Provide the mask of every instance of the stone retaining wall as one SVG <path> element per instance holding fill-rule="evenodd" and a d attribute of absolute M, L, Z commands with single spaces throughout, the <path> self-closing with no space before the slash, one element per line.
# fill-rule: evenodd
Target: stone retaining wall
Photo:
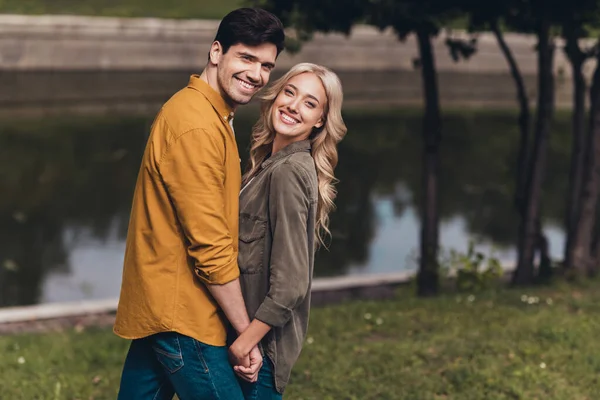
<path fill-rule="evenodd" d="M 208 49 L 218 26 L 218 21 L 196 20 L 172 20 L 145 18 L 117 18 L 70 16 L 42 16 L 0 15 L 0 70 L 162 70 L 197 69 L 205 64 Z M 278 63 L 278 68 L 286 69 L 301 60 L 325 64 L 337 70 L 411 70 L 418 50 L 413 36 L 401 43 L 391 31 L 381 32 L 370 26 L 356 26 L 349 37 L 338 34 L 317 34 L 313 40 L 305 45 L 300 53 L 295 55 L 284 53 Z M 479 36 L 479 51 L 470 61 L 457 63 L 452 61 L 444 44 L 447 34 L 443 33 L 433 42 L 439 71 L 451 71 L 493 73 L 504 73 L 508 71 L 505 61 L 492 34 L 484 33 Z M 534 74 L 536 70 L 535 39 L 532 35 L 506 34 L 506 40 L 514 53 L 524 74 Z M 556 51 L 556 71 L 560 74 L 570 74 L 568 62 L 562 51 Z"/>
<path fill-rule="evenodd" d="M 190 72 L 200 72 L 206 62 L 206 55 L 218 25 L 218 21 L 105 18 L 101 17 L 0 15 L 0 73 L 0 108 L 12 115 L 57 112 L 95 113 L 121 109 L 127 113 L 131 108 L 151 113 L 176 90 L 183 86 Z M 346 104 L 355 106 L 406 105 L 420 106 L 422 102 L 420 73 L 412 64 L 418 53 L 414 37 L 401 42 L 390 31 L 382 32 L 367 26 L 356 26 L 349 38 L 339 34 L 318 35 L 297 54 L 283 53 L 278 61 L 276 72 L 280 73 L 301 60 L 324 64 L 341 74 L 346 96 Z M 492 34 L 480 34 L 478 53 L 468 61 L 453 62 L 444 43 L 447 34 L 442 34 L 433 42 L 439 74 L 442 107 L 516 107 L 514 86 L 505 61 Z M 536 68 L 535 37 L 528 35 L 507 34 L 506 38 L 523 72 L 532 104 L 536 98 Z M 557 50 L 555 64 L 557 108 L 569 108 L 572 101 L 572 87 L 569 64 L 562 51 Z M 590 61 L 585 69 L 588 80 L 594 67 Z"/>

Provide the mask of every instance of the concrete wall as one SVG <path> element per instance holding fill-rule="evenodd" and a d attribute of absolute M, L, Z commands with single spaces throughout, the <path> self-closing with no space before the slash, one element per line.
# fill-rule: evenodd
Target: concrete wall
<path fill-rule="evenodd" d="M 58 112 L 75 112 L 94 113 L 122 109 L 127 113 L 132 108 L 153 113 L 157 106 L 187 82 L 188 73 L 201 71 L 206 61 L 206 55 L 218 25 L 217 21 L 102 18 L 97 17 L 0 15 L 0 72 L 0 113 L 23 114 Z M 278 74 L 301 60 L 324 64 L 339 72 L 344 85 L 347 105 L 360 107 L 368 105 L 418 105 L 422 103 L 420 74 L 412 65 L 418 53 L 413 36 L 401 43 L 391 32 L 380 32 L 368 26 L 356 26 L 349 38 L 338 34 L 318 35 L 296 55 L 282 53 L 277 65 Z M 443 33 L 434 43 L 440 83 L 441 102 L 443 107 L 515 107 L 515 90 L 506 63 L 492 35 L 480 34 L 478 53 L 469 61 L 453 62 L 444 43 L 446 37 Z M 535 38 L 527 35 L 508 34 L 506 38 L 525 76 L 529 97 L 533 104 L 536 97 L 536 67 Z M 567 108 L 571 105 L 572 89 L 569 64 L 561 50 L 556 52 L 555 73 L 557 78 L 556 93 L 557 108 Z M 591 62 L 586 65 L 586 74 L 589 80 L 593 66 Z"/>
<path fill-rule="evenodd" d="M 199 68 L 205 64 L 207 52 L 218 25 L 218 21 L 107 18 L 103 17 L 0 15 L 0 70 L 166 70 Z M 314 40 L 306 44 L 298 55 L 282 54 L 277 67 L 286 69 L 300 61 L 309 61 L 324 64 L 338 70 L 412 70 L 417 51 L 414 37 L 410 37 L 403 43 L 398 41 L 394 34 L 388 31 L 382 33 L 369 26 L 356 26 L 349 38 L 338 34 L 316 35 Z M 456 63 L 452 61 L 444 44 L 446 35 L 442 34 L 434 43 L 439 71 L 498 73 L 507 73 L 506 63 L 498 48 L 495 40 L 491 34 L 481 34 L 479 38 L 479 52 L 471 61 Z M 535 38 L 529 35 L 507 34 L 506 39 L 514 53 L 524 74 L 533 74 L 536 70 L 534 46 Z M 562 51 L 557 51 L 556 56 L 556 69 L 558 73 L 569 74 L 568 63 Z"/>

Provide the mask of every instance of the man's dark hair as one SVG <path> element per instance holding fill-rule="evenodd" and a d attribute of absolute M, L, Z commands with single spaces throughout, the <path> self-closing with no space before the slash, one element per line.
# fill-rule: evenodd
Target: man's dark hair
<path fill-rule="evenodd" d="M 277 49 L 277 56 L 284 48 L 285 35 L 283 25 L 277 16 L 265 10 L 258 8 L 239 8 L 226 15 L 221 22 L 214 40 L 219 41 L 223 49 L 223 53 L 227 52 L 231 46 L 240 43 L 249 46 L 257 46 L 267 43 L 271 43 L 275 45 Z"/>

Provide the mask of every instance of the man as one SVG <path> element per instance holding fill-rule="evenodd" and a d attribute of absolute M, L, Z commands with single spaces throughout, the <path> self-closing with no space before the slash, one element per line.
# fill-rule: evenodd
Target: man
<path fill-rule="evenodd" d="M 241 178 L 239 155 L 231 123 L 236 107 L 247 103 L 268 81 L 278 55 L 283 49 L 285 37 L 282 24 L 277 17 L 261 9 L 242 8 L 232 12 L 223 19 L 210 49 L 207 66 L 201 75 L 192 75 L 187 87 L 178 92 L 162 107 L 153 124 L 136 184 L 127 240 L 121 291 L 114 332 L 124 338 L 133 339 L 124 365 L 119 396 L 123 400 L 149 399 L 171 399 L 175 392 L 181 400 L 225 399 L 234 400 L 243 398 L 228 358 L 226 343 L 226 319 L 238 333 L 245 330 L 249 322 L 238 279 L 238 200 Z M 231 362 L 246 368 L 242 378 L 254 381 L 263 359 L 256 347 L 249 355 Z"/>

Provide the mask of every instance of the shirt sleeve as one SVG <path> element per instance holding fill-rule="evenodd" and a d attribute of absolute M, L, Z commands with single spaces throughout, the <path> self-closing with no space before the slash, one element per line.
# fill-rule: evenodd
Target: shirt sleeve
<path fill-rule="evenodd" d="M 176 211 L 177 216 L 187 240 L 187 253 L 194 261 L 194 271 L 200 280 L 208 284 L 224 284 L 239 277 L 239 272 L 236 254 L 225 214 L 224 204 L 227 200 L 224 193 L 225 167 L 225 146 L 224 139 L 218 135 L 202 129 L 194 129 L 173 140 L 159 163 L 159 172 Z"/>
<path fill-rule="evenodd" d="M 267 296 L 255 314 L 257 319 L 271 326 L 284 326 L 291 317 L 292 310 L 304 300 L 309 290 L 310 278 L 309 255 L 307 226 L 310 204 L 307 181 L 304 177 L 305 172 L 299 167 L 289 163 L 283 163 L 274 171 L 271 178 L 269 198 L 269 211 L 273 240 L 271 251 L 270 276 L 270 287 Z"/>

